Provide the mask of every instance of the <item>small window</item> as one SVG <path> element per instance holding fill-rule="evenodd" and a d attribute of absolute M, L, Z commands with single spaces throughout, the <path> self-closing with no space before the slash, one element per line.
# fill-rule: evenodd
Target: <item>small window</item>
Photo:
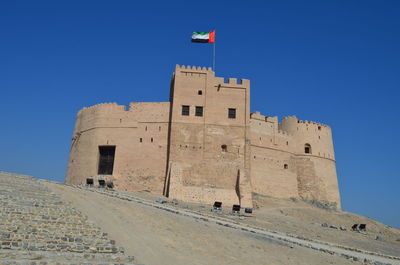
<path fill-rule="evenodd" d="M 198 90 L 198 95 L 202 95 L 202 90 Z"/>
<path fill-rule="evenodd" d="M 227 145 L 223 144 L 225 145 L 221 145 L 221 151 L 223 152 L 227 152 Z"/>
<path fill-rule="evenodd" d="M 189 116 L 190 110 L 190 106 L 188 105 L 183 105 L 182 108 L 182 115 L 185 116 Z"/>
<path fill-rule="evenodd" d="M 311 154 L 312 152 L 311 153 L 312 149 L 311 151 L 311 145 L 307 143 L 306 145 L 305 143 L 304 152 L 307 154 Z"/>
<path fill-rule="evenodd" d="M 140 143 L 142 143 L 142 138 L 140 138 Z"/>
<path fill-rule="evenodd" d="M 203 115 L 203 107 L 201 106 L 196 106 L 195 112 L 195 116 L 197 116 L 202 117 Z"/>
<path fill-rule="evenodd" d="M 284 164 L 284 169 L 288 169 L 288 164 Z"/>
<path fill-rule="evenodd" d="M 236 109 L 234 108 L 229 108 L 228 111 L 228 118 L 233 119 L 237 118 L 236 117 Z"/>
<path fill-rule="evenodd" d="M 289 145 L 289 143 L 290 142 L 286 141 L 286 145 Z"/>
<path fill-rule="evenodd" d="M 318 126 L 318 130 L 321 130 L 321 126 Z"/>
<path fill-rule="evenodd" d="M 161 131 L 161 126 L 159 126 L 159 131 Z"/>
<path fill-rule="evenodd" d="M 145 131 L 147 131 L 147 126 L 145 126 Z"/>
<path fill-rule="evenodd" d="M 153 138 L 151 138 L 151 142 L 153 143 Z"/>

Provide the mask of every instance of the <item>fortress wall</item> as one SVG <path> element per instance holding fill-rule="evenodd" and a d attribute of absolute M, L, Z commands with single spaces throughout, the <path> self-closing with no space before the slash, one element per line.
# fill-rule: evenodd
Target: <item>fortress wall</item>
<path fill-rule="evenodd" d="M 212 185 L 202 186 L 197 186 L 187 185 L 183 186 L 182 183 L 185 183 L 185 174 L 184 170 L 190 168 L 190 165 L 178 163 L 171 163 L 170 167 L 171 177 L 170 187 L 169 189 L 171 194 L 173 194 L 172 198 L 176 198 L 177 199 L 195 203 L 213 204 L 215 201 L 219 201 L 223 203 L 223 205 L 229 207 L 233 204 L 239 204 L 238 195 L 235 189 L 229 188 L 230 189 L 216 187 Z"/>
<path fill-rule="evenodd" d="M 332 135 L 330 127 L 316 122 L 300 121 L 294 116 L 285 117 L 280 124 L 277 117 L 270 117 L 262 115 L 258 112 L 250 114 L 250 80 L 216 77 L 211 69 L 177 65 L 171 84 L 171 102 L 143 103 L 131 103 L 128 109 L 124 106 L 113 103 L 105 103 L 82 109 L 78 114 L 74 131 L 66 179 L 67 183 L 84 184 L 87 177 L 104 178 L 113 180 L 116 188 L 124 190 L 138 190 L 144 189 L 186 201 L 209 203 L 220 200 L 226 205 L 239 204 L 243 207 L 252 207 L 252 192 L 277 197 L 299 197 L 335 203 L 340 207 L 340 197 L 338 187 Z M 99 146 L 115 146 L 116 150 L 113 174 L 109 176 L 97 176 L 99 163 Z M 235 109 L 235 117 L 228 117 L 229 109 Z M 189 106 L 189 112 L 183 111 L 183 106 Z M 309 153 L 305 152 L 305 145 L 309 145 Z M 202 114 L 195 111 L 202 108 Z"/>
<path fill-rule="evenodd" d="M 70 152 L 70 155 L 67 169 L 66 180 L 66 184 L 75 184 L 79 185 L 85 183 L 88 176 L 96 175 L 95 166 L 98 162 L 98 149 L 95 143 L 92 139 L 96 139 L 96 131 L 90 130 L 85 133 L 80 135 L 75 141 L 73 140 Z"/>
<path fill-rule="evenodd" d="M 252 145 L 251 173 L 253 190 L 254 192 L 265 195 L 281 198 L 298 197 L 297 173 L 296 168 L 296 162 L 292 155 L 288 152 L 270 149 Z M 286 163 L 287 169 L 283 168 Z"/>
<path fill-rule="evenodd" d="M 334 153 L 331 128 L 323 124 L 307 121 L 299 121 L 295 116 L 284 118 L 280 126 L 281 130 L 286 131 L 292 135 L 294 144 L 292 150 L 296 155 L 296 159 L 298 179 L 299 196 L 306 199 L 313 199 L 327 202 L 336 203 L 340 208 L 340 197 L 338 187 L 336 171 L 336 165 Z M 309 154 L 305 154 L 305 144 L 309 144 L 311 149 Z"/>
<path fill-rule="evenodd" d="M 74 132 L 76 140 L 72 144 L 66 182 L 73 184 L 85 184 L 88 177 L 103 178 L 112 180 L 117 189 L 132 190 L 145 189 L 159 193 L 162 193 L 165 175 L 167 147 L 169 102 L 161 103 L 132 103 L 128 112 L 125 107 L 114 104 L 101 104 L 81 110 L 78 115 L 76 126 Z M 116 146 L 113 175 L 102 176 L 98 175 L 99 146 Z"/>
<path fill-rule="evenodd" d="M 293 136 L 294 143 L 292 151 L 298 154 L 304 154 L 304 145 L 308 143 L 311 145 L 311 153 L 316 156 L 328 158 L 334 160 L 334 153 L 331 128 L 329 126 L 314 122 L 297 120 L 295 116 L 284 118 L 280 125 L 280 129 L 289 133 Z"/>
<path fill-rule="evenodd" d="M 293 197 L 298 197 L 296 165 L 293 156 L 290 143 L 292 139 L 289 134 L 284 131 L 279 131 L 277 117 L 266 117 L 257 112 L 252 114 L 250 119 L 251 137 L 251 174 L 253 191 L 257 193 L 271 196 L 284 198 Z M 286 163 L 287 168 L 284 167 Z"/>
<path fill-rule="evenodd" d="M 130 103 L 129 112 L 131 112 L 136 121 L 144 123 L 154 123 L 152 122 L 169 123 L 169 112 L 170 102 L 141 102 L 139 103 Z"/>
<path fill-rule="evenodd" d="M 177 66 L 173 86 L 173 99 L 170 147 L 170 176 L 168 197 L 191 201 L 197 201 L 213 203 L 217 196 L 225 204 L 236 204 L 240 201 L 243 207 L 251 207 L 252 203 L 251 196 L 251 186 L 249 174 L 249 150 L 246 144 L 246 140 L 249 135 L 248 127 L 249 121 L 249 81 L 244 79 L 240 82 L 231 77 L 226 83 L 223 78 L 216 78 L 211 70 Z M 228 118 L 228 108 L 236 108 L 236 118 L 232 119 Z M 182 105 L 190 105 L 190 115 L 182 115 Z M 203 106 L 203 116 L 195 116 L 195 106 Z M 222 150 L 222 146 L 226 146 L 226 150 Z"/>
<path fill-rule="evenodd" d="M 98 104 L 91 107 L 85 108 L 79 111 L 78 116 L 78 120 L 80 120 L 78 128 L 77 128 L 80 132 L 95 128 L 102 127 L 133 127 L 137 126 L 137 121 L 133 115 L 127 111 L 125 111 L 125 106 L 114 103 L 104 103 L 102 104 Z"/>
<path fill-rule="evenodd" d="M 336 166 L 335 162 L 327 159 L 309 156 L 296 156 L 299 196 L 308 200 L 316 200 L 331 203 L 336 203 L 336 206 L 340 209 L 341 205 L 336 173 Z"/>

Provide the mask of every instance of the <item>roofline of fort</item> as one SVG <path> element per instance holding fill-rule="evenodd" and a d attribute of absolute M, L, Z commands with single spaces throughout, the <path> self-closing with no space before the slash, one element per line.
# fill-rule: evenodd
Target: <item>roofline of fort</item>
<path fill-rule="evenodd" d="M 297 119 L 297 123 L 307 124 L 311 124 L 320 126 L 325 127 L 329 129 L 331 129 L 331 127 L 330 126 L 319 122 L 304 120 L 298 120 L 296 116 L 294 115 L 290 116 L 287 116 L 283 117 L 283 120 L 290 118 L 295 118 Z M 271 118 L 278 118 L 278 116 L 267 116 L 263 115 L 258 111 L 250 113 L 250 118 L 256 120 L 267 122 L 268 120 L 266 119 Z M 253 117 L 252 118 L 253 114 L 260 115 L 258 116 L 264 117 L 261 119 L 257 117 Z M 280 124 L 283 122 L 277 122 Z"/>

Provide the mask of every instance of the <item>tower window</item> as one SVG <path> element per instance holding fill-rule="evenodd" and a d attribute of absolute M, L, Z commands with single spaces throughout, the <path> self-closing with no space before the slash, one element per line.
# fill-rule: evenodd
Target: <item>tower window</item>
<path fill-rule="evenodd" d="M 237 118 L 236 117 L 236 109 L 234 108 L 229 108 L 228 111 L 228 118 L 233 119 Z"/>
<path fill-rule="evenodd" d="M 182 115 L 185 116 L 189 116 L 190 110 L 190 106 L 188 105 L 182 105 Z"/>
<path fill-rule="evenodd" d="M 284 164 L 284 169 L 288 169 L 288 164 Z"/>
<path fill-rule="evenodd" d="M 142 138 L 139 139 L 140 141 L 141 144 L 143 140 Z"/>
<path fill-rule="evenodd" d="M 151 142 L 153 142 L 153 138 L 151 138 Z"/>
<path fill-rule="evenodd" d="M 203 115 L 203 107 L 201 106 L 196 106 L 195 111 L 195 116 L 197 116 L 202 117 Z"/>
<path fill-rule="evenodd" d="M 99 146 L 99 157 L 98 174 L 101 175 L 112 175 L 113 171 L 114 160 L 115 154 L 115 146 Z"/>
<path fill-rule="evenodd" d="M 202 95 L 202 90 L 198 90 L 198 95 Z"/>
<path fill-rule="evenodd" d="M 321 126 L 318 126 L 318 130 L 321 130 Z"/>
<path fill-rule="evenodd" d="M 223 144 L 225 145 L 221 145 L 221 151 L 223 152 L 227 152 L 227 145 Z"/>
<path fill-rule="evenodd" d="M 311 146 L 311 145 L 307 143 L 306 145 L 305 143 L 304 152 L 307 154 L 311 154 L 312 153 Z"/>

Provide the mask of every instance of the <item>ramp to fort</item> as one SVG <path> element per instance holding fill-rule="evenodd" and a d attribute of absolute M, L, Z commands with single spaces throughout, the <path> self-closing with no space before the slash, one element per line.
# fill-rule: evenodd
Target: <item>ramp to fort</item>
<path fill-rule="evenodd" d="M 111 239 L 77 210 L 68 203 L 61 200 L 59 196 L 52 192 L 38 181 L 29 176 L 0 172 L 0 264 L 100 264 L 133 264 L 133 257 L 124 255 L 124 249 L 117 246 L 115 241 Z"/>

